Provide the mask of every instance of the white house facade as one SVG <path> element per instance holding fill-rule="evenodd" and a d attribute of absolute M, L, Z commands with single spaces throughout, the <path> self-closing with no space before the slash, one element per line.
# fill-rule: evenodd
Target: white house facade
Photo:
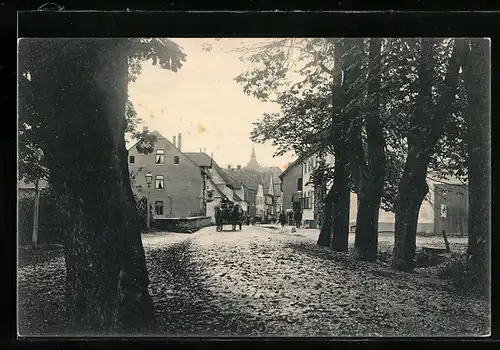
<path fill-rule="evenodd" d="M 458 179 L 447 179 L 444 181 L 438 181 L 432 180 L 432 174 L 428 177 L 429 193 L 427 197 L 423 202 L 419 214 L 417 232 L 430 233 L 436 232 L 436 228 L 447 229 L 453 232 L 466 227 L 467 201 L 463 192 L 459 190 L 464 186 Z M 317 221 L 314 210 L 314 185 L 311 180 L 311 174 L 317 165 L 318 159 L 317 155 L 313 154 L 302 161 L 303 194 L 302 197 L 303 223 L 304 227 L 315 227 Z M 395 217 L 394 213 L 380 209 L 379 216 L 379 231 L 394 232 Z M 352 229 L 356 225 L 357 205 L 357 194 L 351 192 L 350 199 L 350 226 Z M 448 193 L 454 192 L 456 195 L 452 199 L 450 194 L 447 202 L 443 204 L 442 194 L 436 193 L 436 188 L 445 185 L 449 186 Z M 326 157 L 327 164 L 334 165 L 334 156 L 329 153 Z M 328 184 L 327 191 L 331 188 L 332 184 Z M 441 203 L 437 209 L 435 202 Z M 451 214 L 446 216 L 446 210 Z M 441 210 L 445 214 L 439 214 Z"/>

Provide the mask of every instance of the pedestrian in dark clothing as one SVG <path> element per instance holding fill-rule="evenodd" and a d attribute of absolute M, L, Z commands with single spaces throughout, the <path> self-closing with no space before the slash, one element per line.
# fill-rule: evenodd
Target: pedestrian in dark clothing
<path fill-rule="evenodd" d="M 302 214 L 301 210 L 296 210 L 294 214 L 294 218 L 296 226 L 296 228 L 300 228 L 302 219 Z"/>
<path fill-rule="evenodd" d="M 287 218 L 284 212 L 282 211 L 279 216 L 279 221 L 281 225 L 281 231 L 283 232 L 285 224 L 287 220 Z"/>

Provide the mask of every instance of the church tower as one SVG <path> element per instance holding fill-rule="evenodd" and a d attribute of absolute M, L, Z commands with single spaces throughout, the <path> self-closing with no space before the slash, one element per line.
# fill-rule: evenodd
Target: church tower
<path fill-rule="evenodd" d="M 254 144 L 252 146 L 252 152 L 251 157 L 246 167 L 247 168 L 255 170 L 261 170 L 262 168 L 261 166 L 256 159 Z"/>

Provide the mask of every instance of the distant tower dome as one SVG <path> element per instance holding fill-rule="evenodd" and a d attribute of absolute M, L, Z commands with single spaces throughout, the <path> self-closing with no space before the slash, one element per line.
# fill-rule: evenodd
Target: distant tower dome
<path fill-rule="evenodd" d="M 254 144 L 252 146 L 252 152 L 251 157 L 246 167 L 247 168 L 257 170 L 263 169 L 262 168 L 261 166 L 256 159 Z"/>

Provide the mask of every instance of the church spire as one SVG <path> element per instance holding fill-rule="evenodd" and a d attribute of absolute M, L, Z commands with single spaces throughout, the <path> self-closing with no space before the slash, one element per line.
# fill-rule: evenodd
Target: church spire
<path fill-rule="evenodd" d="M 262 168 L 261 166 L 256 159 L 255 148 L 253 143 L 252 146 L 252 150 L 251 157 L 246 167 L 252 169 L 258 170 Z"/>

